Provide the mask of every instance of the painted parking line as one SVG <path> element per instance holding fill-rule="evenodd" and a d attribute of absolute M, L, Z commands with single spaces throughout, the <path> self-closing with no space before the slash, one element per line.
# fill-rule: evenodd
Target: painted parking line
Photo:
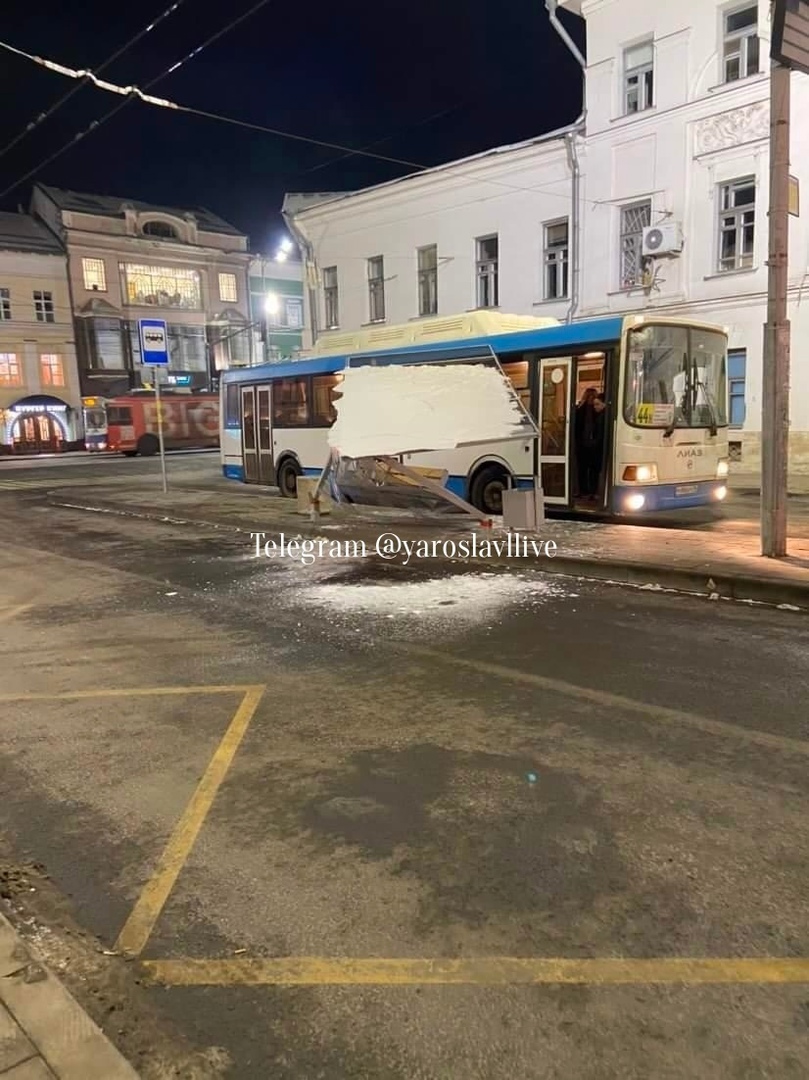
<path fill-rule="evenodd" d="M 672 723 L 725 739 L 729 737 L 747 744 L 809 757 L 809 741 L 746 727 L 742 725 L 713 719 L 682 710 L 650 703 L 599 689 L 577 685 L 554 678 L 520 670 L 503 665 L 456 656 L 424 646 L 396 641 L 395 648 L 403 653 L 435 660 L 445 665 L 469 670 L 476 673 L 531 686 L 600 707 L 613 708 L 638 716 L 646 721 Z"/>
<path fill-rule="evenodd" d="M 263 695 L 264 686 L 254 686 L 247 690 L 207 768 L 161 856 L 156 871 L 142 892 L 115 945 L 115 950 L 136 957 L 142 952 L 163 909 L 182 869 L 186 862 L 218 791 L 225 777 Z"/>
<path fill-rule="evenodd" d="M 251 684 L 224 684 L 207 686 L 159 686 L 116 689 L 92 689 L 71 691 L 0 694 L 0 701 L 12 702 L 78 700 L 100 698 L 204 694 L 221 694 L 246 693 L 257 688 Z"/>
<path fill-rule="evenodd" d="M 774 958 L 548 959 L 497 957 L 458 959 L 374 959 L 292 957 L 278 958 L 208 960 L 199 959 L 147 960 L 141 965 L 150 980 L 168 986 L 200 986 L 459 985 L 490 986 L 554 984 L 622 985 L 788 984 L 809 983 L 809 959 Z"/>

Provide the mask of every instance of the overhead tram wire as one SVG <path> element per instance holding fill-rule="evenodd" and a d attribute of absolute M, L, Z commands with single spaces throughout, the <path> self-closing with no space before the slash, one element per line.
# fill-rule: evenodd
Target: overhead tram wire
<path fill-rule="evenodd" d="M 82 140 L 118 113 L 138 96 L 133 93 L 124 101 L 93 122 L 86 128 L 78 133 L 68 142 L 29 171 L 22 177 L 0 192 L 0 198 L 5 197 Z M 259 0 L 250 9 L 235 18 L 155 78 L 146 84 L 143 90 L 148 90 L 196 57 L 204 50 L 268 4 L 271 0 Z M 33 57 L 28 54 L 0 43 L 4 47 L 39 63 L 45 63 L 38 57 Z M 92 81 L 90 76 L 86 75 L 85 80 Z"/>
<path fill-rule="evenodd" d="M 25 136 L 33 131 L 91 82 L 89 76 L 84 79 L 51 105 L 46 111 L 41 113 L 35 118 L 4 147 L 0 151 L 0 159 L 17 145 Z M 96 73 L 101 73 L 142 39 L 156 28 L 186 2 L 186 0 L 176 0 L 155 19 L 125 43 L 96 69 Z"/>

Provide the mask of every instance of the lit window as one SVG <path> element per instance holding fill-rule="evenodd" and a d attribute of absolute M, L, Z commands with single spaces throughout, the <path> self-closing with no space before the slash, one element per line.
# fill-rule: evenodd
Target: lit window
<path fill-rule="evenodd" d="M 219 291 L 220 301 L 233 303 L 237 302 L 237 282 L 236 275 L 231 273 L 219 273 Z"/>
<path fill-rule="evenodd" d="M 134 264 L 126 264 L 121 267 L 126 302 L 131 305 L 189 309 L 198 310 L 201 306 L 200 276 L 197 271 L 170 267 L 159 267 Z"/>
<path fill-rule="evenodd" d="M 731 350 L 728 354 L 729 400 L 729 423 L 731 427 L 742 427 L 745 421 L 746 413 L 746 395 L 745 391 L 746 377 L 746 350 Z"/>
<path fill-rule="evenodd" d="M 0 288 L 0 321 L 7 321 L 11 319 L 11 307 L 10 290 L 7 288 Z"/>
<path fill-rule="evenodd" d="M 22 375 L 18 359 L 16 353 L 0 353 L 0 386 L 15 387 L 22 385 Z"/>
<path fill-rule="evenodd" d="M 752 268 L 754 257 L 755 223 L 755 201 L 756 195 L 755 178 L 749 177 L 722 185 L 720 189 L 719 218 L 719 252 L 718 271 L 723 272 Z"/>
<path fill-rule="evenodd" d="M 300 329 L 303 325 L 303 300 L 296 298 L 288 298 L 285 300 L 286 322 L 286 326 L 291 329 Z"/>
<path fill-rule="evenodd" d="M 620 265 L 621 289 L 628 289 L 641 285 L 643 281 L 644 263 L 642 252 L 643 230 L 651 225 L 651 202 L 648 201 L 621 208 Z"/>
<path fill-rule="evenodd" d="M 51 292 L 45 291 L 34 291 L 33 296 L 37 321 L 51 323 L 55 321 L 53 297 Z"/>
<path fill-rule="evenodd" d="M 632 114 L 651 108 L 653 104 L 654 82 L 654 46 L 651 41 L 624 50 L 624 114 Z"/>
<path fill-rule="evenodd" d="M 724 17 L 724 46 L 723 57 L 725 82 L 737 81 L 758 73 L 760 69 L 760 43 L 758 35 L 758 12 L 757 5 L 753 4 L 726 13 Z"/>
<path fill-rule="evenodd" d="M 327 329 L 333 329 L 339 326 L 339 300 L 337 266 L 323 269 L 323 278 L 325 313 L 325 323 Z"/>
<path fill-rule="evenodd" d="M 479 238 L 476 241 L 476 302 L 478 308 L 493 308 L 499 306 L 499 241 L 497 235 Z"/>
<path fill-rule="evenodd" d="M 418 261 L 418 312 L 420 316 L 429 316 L 437 314 L 438 307 L 437 288 L 437 269 L 438 265 L 437 244 L 418 249 L 417 255 Z"/>
<path fill-rule="evenodd" d="M 61 356 L 57 354 L 41 354 L 40 361 L 41 381 L 43 386 L 52 386 L 65 387 L 65 382 L 63 364 Z"/>
<path fill-rule="evenodd" d="M 381 255 L 367 260 L 368 289 L 369 293 L 369 318 L 371 322 L 385 321 L 385 298 L 384 261 Z"/>
<path fill-rule="evenodd" d="M 83 258 L 82 262 L 84 285 L 85 289 L 89 291 L 106 291 L 106 281 L 105 264 L 103 260 L 92 258 Z"/>
<path fill-rule="evenodd" d="M 565 298 L 568 294 L 569 242 L 568 220 L 546 224 L 544 228 L 544 298 L 549 300 Z"/>

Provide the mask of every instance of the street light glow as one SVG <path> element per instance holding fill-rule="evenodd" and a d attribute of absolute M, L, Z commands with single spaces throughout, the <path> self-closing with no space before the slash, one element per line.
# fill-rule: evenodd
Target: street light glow
<path fill-rule="evenodd" d="M 277 295 L 271 292 L 266 295 L 264 305 L 266 314 L 269 316 L 274 316 L 278 314 L 279 310 L 279 301 Z"/>
<path fill-rule="evenodd" d="M 293 248 L 293 243 L 289 238 L 285 238 L 282 242 L 280 248 L 281 252 L 287 253 L 291 252 Z"/>
<path fill-rule="evenodd" d="M 279 250 L 276 254 L 275 261 L 281 263 L 287 261 L 287 253 L 283 250 Z"/>

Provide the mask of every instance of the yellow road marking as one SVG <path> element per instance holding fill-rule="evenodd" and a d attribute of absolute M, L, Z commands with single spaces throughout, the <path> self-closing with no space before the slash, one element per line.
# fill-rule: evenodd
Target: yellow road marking
<path fill-rule="evenodd" d="M 27 603 L 0 610 L 0 623 L 9 621 L 30 609 L 33 605 L 31 603 Z"/>
<path fill-rule="evenodd" d="M 732 737 L 751 744 L 809 757 L 809 741 L 779 735 L 709 718 L 672 708 L 644 702 L 606 691 L 580 686 L 556 679 L 496 664 L 449 655 L 426 647 L 397 641 L 396 647 L 406 653 L 438 660 L 446 664 L 516 682 L 520 682 L 592 704 L 641 714 L 649 719 L 684 725 L 705 733 L 725 738 Z"/>
<path fill-rule="evenodd" d="M 216 795 L 225 777 L 264 692 L 264 686 L 254 686 L 247 689 L 243 699 L 160 858 L 157 869 L 144 889 L 120 934 L 115 946 L 116 950 L 136 957 L 143 950 L 177 879 L 189 855 Z"/>
<path fill-rule="evenodd" d="M 209 960 L 183 959 L 143 961 L 142 965 L 150 979 L 169 986 L 288 985 L 414 985 L 418 984 L 491 986 L 523 984 L 587 984 L 591 985 L 650 984 L 772 984 L 809 983 L 809 960 L 772 958 L 546 959 L 499 957 L 460 959 L 373 959 L 291 957 L 279 958 Z"/>
<path fill-rule="evenodd" d="M 230 685 L 145 687 L 113 689 L 103 689 L 68 691 L 49 693 L 32 693 L 0 694 L 0 701 L 11 702 L 76 700 L 111 697 L 124 697 L 224 693 L 245 693 L 257 688 L 247 684 L 234 684 Z"/>

